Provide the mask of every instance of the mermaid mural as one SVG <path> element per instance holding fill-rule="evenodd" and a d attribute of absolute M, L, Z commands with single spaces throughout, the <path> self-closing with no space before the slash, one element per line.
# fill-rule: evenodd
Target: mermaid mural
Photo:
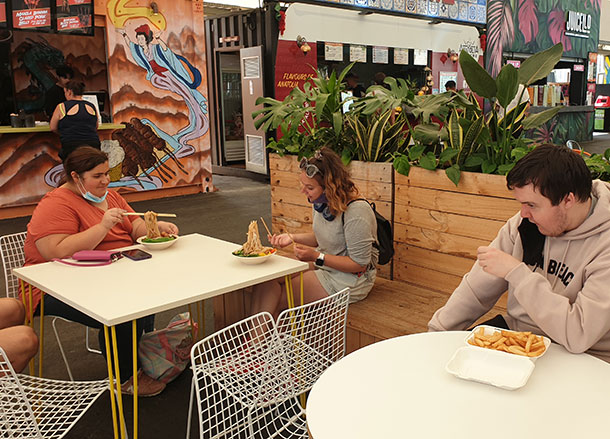
<path fill-rule="evenodd" d="M 209 124 L 208 120 L 206 99 L 197 89 L 201 83 L 202 77 L 200 71 L 196 68 L 185 58 L 172 52 L 161 38 L 161 32 L 154 34 L 147 24 L 143 24 L 135 29 L 136 41 L 131 40 L 124 29 L 118 29 L 130 49 L 133 60 L 141 67 L 146 70 L 146 78 L 154 87 L 175 93 L 182 97 L 189 110 L 189 124 L 178 131 L 174 136 L 165 132 L 148 119 L 143 119 L 142 123 L 152 126 L 158 135 L 171 145 L 177 158 L 189 155 L 194 152 L 194 147 L 189 142 L 202 136 L 207 132 Z"/>

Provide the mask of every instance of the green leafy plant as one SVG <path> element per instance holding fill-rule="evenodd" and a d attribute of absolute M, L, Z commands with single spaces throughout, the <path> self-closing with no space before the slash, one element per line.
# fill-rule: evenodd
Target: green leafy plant
<path fill-rule="evenodd" d="M 288 153 L 297 154 L 300 158 L 304 156 L 311 156 L 315 151 L 323 146 L 328 146 L 340 154 L 349 142 L 349 137 L 345 135 L 346 127 L 342 110 L 342 104 L 341 93 L 345 87 L 343 79 L 354 63 L 347 66 L 338 76 L 334 71 L 327 79 L 319 69 L 316 76 L 304 84 L 303 90 L 296 88 L 282 101 L 267 97 L 259 97 L 256 101 L 256 105 L 263 104 L 263 108 L 252 113 L 255 127 L 267 131 L 279 129 L 281 136 L 277 139 L 272 138 L 267 147 L 281 155 Z"/>
<path fill-rule="evenodd" d="M 342 159 L 346 163 L 354 159 L 373 162 L 388 161 L 392 159 L 392 155 L 403 150 L 403 146 L 408 145 L 411 138 L 410 130 L 405 130 L 406 118 L 402 111 L 396 111 L 393 106 L 382 112 L 364 115 L 353 112 L 347 113 L 346 118 L 348 129 L 348 135 L 352 138 L 352 142 L 342 151 Z"/>
<path fill-rule="evenodd" d="M 535 114 L 526 115 L 527 103 L 523 98 L 529 85 L 547 76 L 559 60 L 563 52 L 561 42 L 551 48 L 532 56 L 523 62 L 519 70 L 508 64 L 502 68 L 496 78 L 491 77 L 466 51 L 462 51 L 459 60 L 464 76 L 472 91 L 470 96 L 461 95 L 459 99 L 453 99 L 450 106 L 446 103 L 440 104 L 447 112 L 444 118 L 445 124 L 426 123 L 414 128 L 415 145 L 411 146 L 407 154 L 397 154 L 394 159 L 394 165 L 398 172 L 407 173 L 413 164 L 429 169 L 444 168 L 448 177 L 457 185 L 463 170 L 487 173 L 507 174 L 518 160 L 533 148 L 532 141 L 523 136 L 524 131 L 539 127 L 554 117 L 561 108 L 557 107 Z M 489 101 L 491 109 L 486 114 L 476 101 L 475 94 Z M 438 145 L 435 149 L 421 147 L 432 139 L 439 139 Z M 443 115 L 442 110 L 435 113 Z"/>

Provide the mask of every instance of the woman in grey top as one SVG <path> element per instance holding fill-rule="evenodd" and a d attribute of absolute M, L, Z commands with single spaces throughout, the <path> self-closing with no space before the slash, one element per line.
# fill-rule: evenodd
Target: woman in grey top
<path fill-rule="evenodd" d="M 325 146 L 310 159 L 303 158 L 300 165 L 300 179 L 302 191 L 313 206 L 313 232 L 296 234 L 287 233 L 270 236 L 272 246 L 282 248 L 293 244 L 294 254 L 299 260 L 310 262 L 310 270 L 304 273 L 304 302 L 309 303 L 341 290 L 346 287 L 350 287 L 350 302 L 364 299 L 372 287 L 376 277 L 376 265 L 378 258 L 378 250 L 374 245 L 377 240 L 377 223 L 372 209 L 368 203 L 359 197 L 359 193 L 346 168 L 336 154 Z M 286 291 L 284 279 L 278 279 L 258 285 L 254 288 L 252 299 L 252 314 L 267 310 L 277 318 L 279 312 L 287 307 Z M 293 291 L 299 291 L 299 278 L 297 274 L 293 279 Z"/>

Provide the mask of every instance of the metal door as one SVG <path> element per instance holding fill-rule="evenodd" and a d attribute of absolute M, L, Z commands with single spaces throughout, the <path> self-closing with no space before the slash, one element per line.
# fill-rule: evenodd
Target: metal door
<path fill-rule="evenodd" d="M 264 95 L 263 84 L 263 74 L 262 45 L 253 47 L 240 49 L 241 80 L 242 82 L 242 100 L 244 133 L 245 137 L 245 153 L 246 169 L 255 172 L 263 174 L 267 174 L 267 160 L 265 134 L 262 130 L 257 130 L 254 126 L 254 121 L 251 116 L 252 112 L 259 108 L 255 103 L 257 98 Z"/>

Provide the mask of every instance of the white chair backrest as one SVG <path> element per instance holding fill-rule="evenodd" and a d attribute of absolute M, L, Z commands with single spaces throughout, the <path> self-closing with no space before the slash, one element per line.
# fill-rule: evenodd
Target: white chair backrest
<path fill-rule="evenodd" d="M 2 348 L 0 348 L 0 431 L 8 435 L 7 437 L 18 439 L 35 438 L 43 438 L 37 424 L 29 401 L 19 380 Z"/>
<path fill-rule="evenodd" d="M 305 305 L 283 311 L 278 317 L 277 326 L 278 333 L 288 360 L 291 372 L 297 379 L 293 381 L 298 394 L 303 393 L 310 390 L 319 377 L 331 364 L 345 356 L 345 344 L 346 322 L 349 299 L 349 289 L 347 288 L 330 296 Z"/>
<path fill-rule="evenodd" d="M 17 268 L 22 267 L 25 261 L 24 249 L 24 245 L 27 234 L 27 232 L 21 232 L 13 234 L 0 236 L 0 256 L 2 260 L 5 281 L 6 295 L 8 297 L 18 298 L 19 290 L 19 280 L 12 272 L 13 268 Z"/>
<path fill-rule="evenodd" d="M 275 422 L 274 418 L 261 415 L 272 405 L 285 401 L 293 397 L 292 379 L 273 319 L 269 313 L 263 312 L 240 321 L 209 336 L 194 345 L 191 351 L 191 359 L 200 423 L 200 438 L 241 437 L 270 437 L 266 433 Z"/>
<path fill-rule="evenodd" d="M 319 355 L 332 363 L 343 357 L 345 352 L 345 338 L 346 322 L 349 299 L 349 289 L 347 288 L 320 300 L 297 307 L 285 310 L 278 317 L 277 326 L 280 337 L 289 336 L 299 340 L 317 351 Z"/>

